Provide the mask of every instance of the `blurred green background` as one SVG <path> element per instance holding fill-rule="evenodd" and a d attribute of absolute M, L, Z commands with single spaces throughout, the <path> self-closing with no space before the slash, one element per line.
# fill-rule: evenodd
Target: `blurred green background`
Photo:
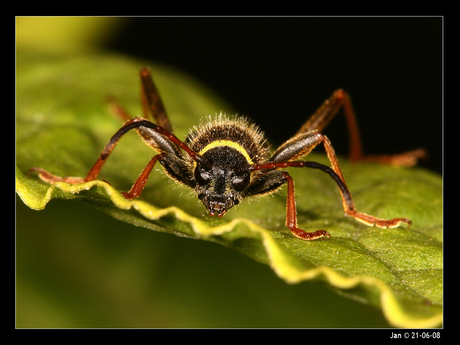
<path fill-rule="evenodd" d="M 16 327 L 268 327 L 389 327 L 380 310 L 344 298 L 318 283 L 306 282 L 296 285 L 289 285 L 277 278 L 270 268 L 217 244 L 180 238 L 139 228 L 117 221 L 103 213 L 77 202 L 54 200 L 42 212 L 31 211 L 17 197 L 16 216 Z M 110 49 L 116 47 L 117 37 L 124 37 L 126 28 L 150 20 L 152 28 L 145 43 L 148 47 L 155 47 L 155 33 L 163 30 L 157 18 L 128 19 L 124 18 L 22 18 L 17 18 L 17 46 L 72 52 L 93 49 Z M 315 104 L 305 112 L 310 113 L 319 103 Z M 155 61 L 155 53 L 147 58 Z M 189 51 L 193 56 L 201 51 Z M 422 146 L 416 142 L 412 148 Z M 186 30 L 178 33 L 187 36 Z M 176 18 L 178 25 L 183 18 Z"/>

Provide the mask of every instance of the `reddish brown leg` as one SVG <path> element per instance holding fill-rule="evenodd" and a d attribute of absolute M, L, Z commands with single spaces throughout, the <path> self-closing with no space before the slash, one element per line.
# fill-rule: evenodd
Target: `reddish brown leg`
<path fill-rule="evenodd" d="M 137 179 L 128 193 L 122 192 L 123 196 L 127 199 L 133 199 L 139 197 L 140 197 L 141 193 L 144 188 L 150 174 L 157 160 L 162 160 L 164 156 L 164 154 L 161 154 L 154 156 L 149 162 L 140 175 L 138 179 Z"/>
<path fill-rule="evenodd" d="M 325 146 L 332 164 L 332 168 L 326 166 L 316 162 L 300 161 L 271 163 L 250 166 L 250 171 L 281 168 L 296 167 L 307 167 L 321 170 L 329 174 L 337 184 L 341 192 L 343 207 L 346 215 L 350 216 L 363 223 L 369 226 L 376 226 L 382 228 L 391 228 L 398 227 L 402 222 L 406 223 L 409 227 L 412 223 L 409 219 L 403 218 L 398 218 L 387 220 L 382 219 L 363 213 L 357 212 L 352 198 L 341 172 L 336 158 L 329 141 L 324 135 L 322 140 Z M 286 225 L 296 237 L 311 240 L 326 236 L 331 237 L 325 230 L 319 230 L 312 233 L 308 233 L 297 228 L 297 218 L 293 180 L 287 172 L 284 172 L 284 176 L 288 185 L 288 191 L 286 211 Z"/>
<path fill-rule="evenodd" d="M 331 97 L 324 102 L 299 130 L 297 134 L 317 130 L 320 132 L 327 126 L 341 108 L 343 107 L 344 112 L 348 126 L 348 130 L 350 137 L 350 148 L 349 157 L 352 162 L 362 161 L 368 161 L 407 167 L 415 165 L 418 159 L 423 159 L 427 158 L 427 152 L 423 148 L 394 155 L 364 155 L 362 149 L 361 140 L 354 110 L 348 93 L 340 88 L 333 93 Z"/>
<path fill-rule="evenodd" d="M 407 151 L 400 154 L 390 155 L 363 155 L 356 159 L 351 159 L 354 163 L 358 160 L 362 161 L 379 163 L 384 164 L 393 165 L 403 167 L 411 167 L 417 164 L 419 159 L 428 159 L 428 152 L 423 149 L 416 149 L 411 151 Z"/>
<path fill-rule="evenodd" d="M 86 178 L 76 177 L 65 177 L 65 178 L 52 174 L 45 170 L 41 168 L 37 167 L 33 167 L 29 169 L 29 173 L 32 172 L 38 172 L 39 174 L 40 179 L 44 181 L 49 183 L 58 182 L 65 182 L 73 184 L 83 183 L 88 182 L 84 179 Z"/>
<path fill-rule="evenodd" d="M 388 220 L 379 219 L 373 216 L 362 213 L 357 212 L 353 201 L 350 193 L 346 187 L 349 197 L 349 199 L 345 197 L 344 190 L 341 189 L 344 211 L 345 209 L 346 214 L 365 224 L 369 226 L 376 226 L 382 228 L 392 228 L 397 227 L 403 222 L 407 223 L 409 227 L 412 223 L 409 219 L 403 218 L 399 218 Z M 323 136 L 323 141 L 328 157 L 331 162 L 333 170 L 339 175 L 344 185 L 346 186 L 346 183 L 339 166 L 338 161 L 331 144 L 327 137 Z"/>
<path fill-rule="evenodd" d="M 121 137 L 124 134 L 129 130 L 128 126 L 137 121 L 138 119 L 134 118 L 125 123 L 123 127 L 113 136 L 102 152 L 100 156 L 88 173 L 85 178 L 77 177 L 62 177 L 52 174 L 41 168 L 32 167 L 29 171 L 36 171 L 40 173 L 39 176 L 42 180 L 49 183 L 56 182 L 65 182 L 73 184 L 89 182 L 90 181 L 96 180 L 106 160 Z"/>
<path fill-rule="evenodd" d="M 132 117 L 118 101 L 113 97 L 108 97 L 107 100 L 109 104 L 110 112 L 117 116 L 118 117 L 124 122 L 128 121 L 132 119 Z"/>
<path fill-rule="evenodd" d="M 158 91 L 151 77 L 150 70 L 151 69 L 145 68 L 140 71 L 141 83 L 141 102 L 143 113 L 143 119 L 150 119 L 149 111 L 152 115 L 154 122 L 170 133 L 172 133 L 172 127 L 166 113 L 165 109 Z M 108 100 L 111 111 L 113 113 L 124 121 L 132 120 L 132 117 L 114 97 L 108 97 Z"/>
<path fill-rule="evenodd" d="M 145 118 L 148 118 L 147 114 L 149 109 L 153 116 L 155 123 L 164 128 L 168 132 L 172 133 L 172 127 L 168 118 L 166 112 L 165 108 L 162 102 L 158 91 L 152 79 L 151 74 L 149 68 L 143 68 L 140 73 L 142 85 L 141 86 L 141 99 Z"/>
<path fill-rule="evenodd" d="M 122 136 L 130 130 L 142 127 L 153 129 L 154 131 L 163 135 L 170 140 L 175 143 L 182 149 L 188 153 L 188 155 L 198 163 L 208 166 L 210 164 L 208 160 L 199 154 L 190 149 L 187 145 L 178 139 L 175 135 L 168 132 L 161 127 L 151 122 L 138 117 L 136 117 L 126 122 L 112 137 L 109 142 L 105 147 L 100 156 L 85 178 L 75 177 L 62 177 L 52 174 L 41 168 L 32 168 L 28 171 L 36 171 L 40 173 L 39 177 L 46 182 L 65 182 L 74 184 L 87 182 L 97 179 L 100 172 L 108 157 Z M 148 177 L 156 161 L 163 159 L 164 154 L 159 154 L 151 160 L 131 189 L 129 193 L 124 193 L 127 198 L 134 198 L 140 195 Z"/>
<path fill-rule="evenodd" d="M 326 136 L 322 135 L 320 139 L 323 143 L 334 172 L 339 176 L 342 182 L 346 189 L 340 189 L 342 196 L 343 206 L 345 211 L 347 215 L 353 217 L 357 220 L 369 226 L 376 226 L 382 228 L 392 228 L 397 227 L 403 222 L 407 223 L 409 227 L 412 223 L 409 219 L 403 218 L 399 218 L 388 220 L 379 219 L 373 216 L 362 213 L 357 212 L 353 201 L 339 166 L 338 161 L 332 146 L 329 140 Z"/>
<path fill-rule="evenodd" d="M 318 230 L 314 232 L 310 233 L 300 229 L 297 226 L 297 215 L 295 198 L 294 189 L 294 183 L 292 177 L 286 172 L 283 174 L 287 181 L 287 193 L 286 216 L 286 227 L 288 227 L 294 236 L 302 239 L 309 240 L 314 240 L 326 236 L 330 238 L 330 234 L 323 230 Z"/>
<path fill-rule="evenodd" d="M 106 160 L 121 137 L 128 131 L 135 128 L 143 138 L 149 145 L 162 152 L 161 144 L 158 147 L 150 142 L 148 136 L 151 132 L 140 130 L 140 128 L 148 128 L 164 136 L 182 149 L 187 152 L 190 157 L 199 163 L 208 166 L 209 162 L 203 157 L 192 150 L 184 143 L 179 140 L 175 135 L 171 133 L 171 126 L 158 92 L 153 82 L 148 68 L 143 68 L 140 73 L 141 79 L 141 99 L 145 118 L 147 118 L 150 110 L 157 124 L 151 122 L 138 117 L 132 118 L 126 110 L 112 97 L 108 99 L 112 112 L 126 122 L 110 140 L 102 152 L 100 156 L 85 178 L 79 177 L 62 177 L 52 174 L 41 168 L 33 167 L 28 171 L 34 171 L 39 173 L 39 177 L 46 182 L 50 183 L 57 182 L 65 182 L 73 184 L 84 183 L 89 181 L 96 180 Z M 123 193 L 126 198 L 131 199 L 140 196 L 149 175 L 156 161 L 161 159 L 165 156 L 161 154 L 154 157 L 145 168 L 128 193 Z M 167 145 L 166 149 L 171 150 L 171 145 Z"/>
<path fill-rule="evenodd" d="M 332 94 L 330 98 L 326 100 L 304 124 L 299 130 L 297 134 L 318 130 L 318 132 L 322 132 L 339 111 L 342 106 L 343 108 L 348 126 L 348 130 L 350 137 L 350 151 L 349 155 L 351 160 L 359 160 L 362 156 L 362 146 L 358 127 L 355 115 L 349 95 L 343 89 L 338 89 Z"/>
<path fill-rule="evenodd" d="M 149 162 L 131 188 L 128 193 L 122 192 L 122 195 L 127 199 L 133 199 L 141 196 L 143 190 L 150 174 L 154 166 L 157 161 L 162 159 L 164 155 L 160 154 L 153 157 Z M 28 171 L 35 171 L 40 173 L 39 176 L 41 179 L 49 183 L 58 182 L 65 182 L 73 184 L 84 183 L 90 181 L 95 180 L 95 178 L 91 178 L 89 173 L 86 178 L 74 177 L 67 177 L 63 178 L 52 174 L 43 169 L 34 167 Z M 93 167 L 93 168 L 90 172 L 97 176 L 98 172 L 97 169 L 101 168 L 103 164 L 100 159 L 96 162 L 99 163 L 97 168 Z"/>

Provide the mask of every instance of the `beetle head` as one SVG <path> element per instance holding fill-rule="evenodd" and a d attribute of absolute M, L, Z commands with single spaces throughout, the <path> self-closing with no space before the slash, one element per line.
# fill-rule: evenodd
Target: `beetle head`
<path fill-rule="evenodd" d="M 209 162 L 209 166 L 197 164 L 194 173 L 194 178 L 197 183 L 195 189 L 199 198 L 203 203 L 211 216 L 217 215 L 221 217 L 232 207 L 240 203 L 244 196 L 244 191 L 250 183 L 251 175 L 247 169 L 240 168 L 248 165 L 247 161 L 240 155 L 220 147 L 208 152 L 205 156 Z"/>

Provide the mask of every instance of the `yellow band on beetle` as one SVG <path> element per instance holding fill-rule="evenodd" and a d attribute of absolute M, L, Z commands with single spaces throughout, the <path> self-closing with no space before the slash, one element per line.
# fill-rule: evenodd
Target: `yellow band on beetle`
<path fill-rule="evenodd" d="M 236 150 L 242 154 L 245 158 L 247 160 L 248 164 L 253 164 L 252 160 L 245 149 L 242 146 L 235 142 L 230 140 L 217 140 L 212 142 L 202 149 L 198 154 L 202 155 L 206 152 L 214 148 L 224 146 L 230 147 Z"/>

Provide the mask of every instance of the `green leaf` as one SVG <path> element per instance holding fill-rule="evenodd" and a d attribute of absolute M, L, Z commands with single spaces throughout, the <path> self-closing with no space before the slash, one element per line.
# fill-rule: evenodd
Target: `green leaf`
<path fill-rule="evenodd" d="M 402 327 L 437 327 L 442 321 L 442 180 L 440 176 L 419 168 L 407 169 L 368 164 L 350 165 L 346 159 L 340 159 L 342 169 L 359 211 L 383 218 L 406 217 L 413 221 L 412 228 L 381 229 L 368 227 L 343 216 L 340 195 L 335 183 L 325 173 L 304 169 L 290 169 L 296 188 L 299 226 L 307 231 L 323 229 L 331 233 L 331 238 L 308 242 L 295 238 L 284 225 L 286 190 L 261 200 L 252 199 L 234 208 L 222 219 L 208 217 L 203 206 L 185 187 L 176 185 L 163 174 L 159 165 L 152 174 L 141 199 L 128 201 L 119 192 L 128 190 L 154 152 L 141 141 L 135 133 L 129 133 L 121 139 L 101 173 L 101 180 L 75 185 L 65 183 L 45 184 L 27 170 L 36 165 L 60 176 L 84 176 L 92 166 L 110 137 L 122 124 L 110 114 L 104 101 L 106 95 L 113 95 L 134 115 L 140 114 L 138 73 L 141 67 L 150 66 L 178 138 L 183 138 L 202 116 L 230 109 L 220 98 L 189 77 L 167 67 L 103 53 L 95 53 L 68 57 L 20 50 L 17 55 L 16 190 L 23 202 L 32 209 L 42 210 L 51 199 L 75 199 L 94 206 L 119 220 L 139 226 L 180 236 L 215 242 L 239 251 L 271 267 L 280 278 L 290 283 L 312 280 L 322 281 L 342 295 L 380 308 L 391 325 Z M 328 164 L 324 154 L 311 154 L 308 159 Z"/>

